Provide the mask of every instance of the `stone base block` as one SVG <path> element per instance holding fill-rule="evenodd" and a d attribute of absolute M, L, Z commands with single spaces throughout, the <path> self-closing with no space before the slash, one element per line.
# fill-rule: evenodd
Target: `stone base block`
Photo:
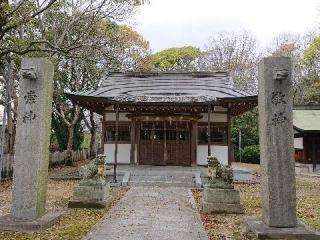
<path fill-rule="evenodd" d="M 205 202 L 214 203 L 218 203 L 235 204 L 239 204 L 240 202 L 240 194 L 238 190 L 234 189 L 229 189 L 211 188 L 205 187 L 203 193 L 203 199 Z"/>
<path fill-rule="evenodd" d="M 37 232 L 42 231 L 50 227 L 59 221 L 59 220 L 63 214 L 63 212 L 50 212 L 39 218 L 35 220 L 31 220 L 17 219 L 13 218 L 11 215 L 7 215 L 0 217 L 0 231 L 7 231 L 28 232 Z"/>
<path fill-rule="evenodd" d="M 280 228 L 270 227 L 264 223 L 261 219 L 250 217 L 252 218 L 245 218 L 243 224 L 243 231 L 248 232 L 250 231 L 254 233 L 258 239 L 294 239 L 315 240 L 319 240 L 320 238 L 320 232 L 311 229 L 302 224 L 300 224 L 296 227 L 292 228 Z"/>
<path fill-rule="evenodd" d="M 99 209 L 108 207 L 111 205 L 112 199 L 111 197 L 110 197 L 105 200 L 70 200 L 68 204 L 68 207 L 71 208 L 92 208 Z"/>
<path fill-rule="evenodd" d="M 106 185 L 100 186 L 102 185 L 97 185 L 87 186 L 77 185 L 74 187 L 73 198 L 73 199 L 78 201 L 86 200 L 95 199 L 96 201 L 103 200 L 109 197 L 110 191 L 110 185 L 108 182 Z"/>
<path fill-rule="evenodd" d="M 242 205 L 240 204 L 221 203 L 212 203 L 202 200 L 201 206 L 203 211 L 206 213 L 219 213 L 236 214 L 240 214 L 244 213 L 244 209 Z"/>

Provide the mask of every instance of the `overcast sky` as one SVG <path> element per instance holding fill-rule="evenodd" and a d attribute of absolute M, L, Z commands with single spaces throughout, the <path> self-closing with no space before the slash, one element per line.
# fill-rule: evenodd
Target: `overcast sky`
<path fill-rule="evenodd" d="M 244 29 L 248 30 L 259 40 L 261 48 L 266 46 L 277 33 L 286 32 L 304 33 L 319 24 L 320 6 L 320 0 L 150 0 L 150 4 L 142 6 L 135 19 L 134 28 L 150 42 L 151 47 L 154 52 L 171 47 L 176 47 L 190 45 L 201 47 L 207 42 L 209 37 L 220 31 L 240 31 Z"/>

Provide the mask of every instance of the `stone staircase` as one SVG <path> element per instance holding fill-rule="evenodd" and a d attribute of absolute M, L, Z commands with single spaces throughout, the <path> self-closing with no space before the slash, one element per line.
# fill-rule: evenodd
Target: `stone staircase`
<path fill-rule="evenodd" d="M 196 187 L 195 178 L 195 174 L 190 172 L 190 173 L 181 173 L 159 172 L 153 172 L 153 174 L 140 174 L 134 173 L 136 174 L 131 174 L 129 180 L 128 185 L 131 186 L 148 186 L 169 187 L 179 187 L 194 188 Z"/>

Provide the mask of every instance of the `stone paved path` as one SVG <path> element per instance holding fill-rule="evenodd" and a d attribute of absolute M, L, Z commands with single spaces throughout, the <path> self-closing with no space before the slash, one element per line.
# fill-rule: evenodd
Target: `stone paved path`
<path fill-rule="evenodd" d="M 190 189 L 184 188 L 137 187 L 132 187 L 118 204 L 112 208 L 106 217 L 86 236 L 85 240 L 111 240 L 115 239 L 130 240 L 206 240 L 208 239 L 204 230 L 191 193 Z"/>

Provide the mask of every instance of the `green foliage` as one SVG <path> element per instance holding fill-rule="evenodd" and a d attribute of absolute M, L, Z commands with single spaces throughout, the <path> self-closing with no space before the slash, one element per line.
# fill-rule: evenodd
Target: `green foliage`
<path fill-rule="evenodd" d="M 308 68 L 307 75 L 304 81 L 305 85 L 304 100 L 305 103 L 312 103 L 319 104 L 320 102 L 320 70 L 319 72 L 320 60 L 319 56 L 320 50 L 320 37 L 315 37 L 309 47 L 304 50 L 304 60 L 305 64 Z"/>
<path fill-rule="evenodd" d="M 242 157 L 242 159 L 241 157 L 242 162 L 249 163 L 259 164 L 260 162 L 260 150 L 259 145 L 250 145 L 252 146 L 247 146 L 242 149 L 242 154 L 241 152 Z"/>
<path fill-rule="evenodd" d="M 306 102 L 311 103 L 320 104 L 320 80 L 318 80 L 311 84 L 311 86 L 309 88 L 305 98 Z"/>
<path fill-rule="evenodd" d="M 312 42 L 310 46 L 304 51 L 304 56 L 305 60 L 309 63 L 313 61 L 314 61 L 318 54 L 320 49 L 320 37 L 315 37 Z"/>
<path fill-rule="evenodd" d="M 68 135 L 68 130 L 67 126 L 61 118 L 53 115 L 52 120 L 52 127 L 53 131 L 52 134 L 51 139 L 56 139 L 58 143 L 60 150 L 65 150 L 67 149 Z M 74 131 L 73 146 L 73 150 L 77 150 L 81 148 L 81 144 L 83 141 L 84 137 L 83 132 L 83 128 L 80 120 L 75 124 Z"/>
<path fill-rule="evenodd" d="M 190 46 L 184 46 L 186 47 L 174 48 L 170 48 L 157 53 L 152 56 L 152 59 L 155 69 L 161 71 L 195 71 L 196 69 L 195 65 L 193 64 L 196 59 L 201 56 L 201 52 L 199 48 L 194 47 Z"/>
<path fill-rule="evenodd" d="M 87 131 L 83 133 L 83 140 L 81 146 L 81 148 L 84 148 L 89 149 L 90 148 L 90 144 L 91 136 L 90 132 Z"/>
<path fill-rule="evenodd" d="M 232 142 L 235 146 L 235 155 L 238 156 L 239 142 L 239 133 L 241 130 L 241 145 L 242 149 L 248 146 L 257 145 L 259 144 L 258 118 L 258 113 L 257 109 L 254 109 L 241 115 L 233 118 L 231 128 L 231 132 Z"/>

